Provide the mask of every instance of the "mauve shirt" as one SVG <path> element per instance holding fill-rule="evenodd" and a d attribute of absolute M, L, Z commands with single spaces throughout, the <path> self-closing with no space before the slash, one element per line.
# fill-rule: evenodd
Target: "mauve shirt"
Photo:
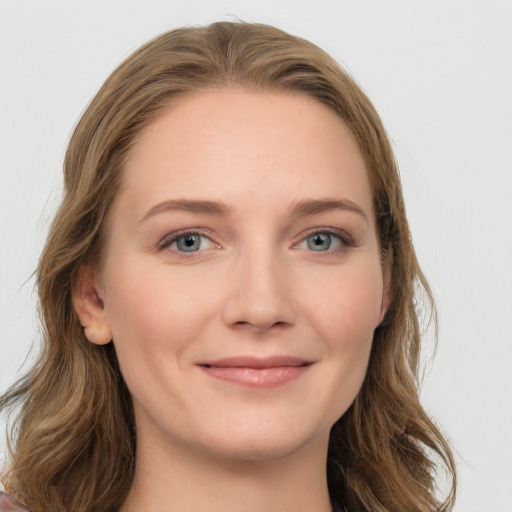
<path fill-rule="evenodd" d="M 0 512 L 28 512 L 28 509 L 21 504 L 13 497 L 5 492 L 0 491 Z"/>

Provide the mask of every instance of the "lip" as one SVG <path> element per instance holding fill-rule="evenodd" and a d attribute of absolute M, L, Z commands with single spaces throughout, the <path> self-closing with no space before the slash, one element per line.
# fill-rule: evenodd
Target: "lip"
<path fill-rule="evenodd" d="M 280 386 L 296 379 L 306 372 L 314 362 L 293 356 L 285 356 L 277 355 L 275 356 L 265 357 L 243 356 L 232 357 L 199 363 L 198 366 L 204 373 L 214 378 L 235 383 L 246 386 L 261 388 L 271 388 Z"/>

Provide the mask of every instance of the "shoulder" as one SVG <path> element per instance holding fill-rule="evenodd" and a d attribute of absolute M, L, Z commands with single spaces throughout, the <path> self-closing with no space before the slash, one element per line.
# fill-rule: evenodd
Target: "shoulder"
<path fill-rule="evenodd" d="M 0 512 L 29 512 L 27 508 L 22 505 L 13 497 L 5 492 L 0 490 Z"/>

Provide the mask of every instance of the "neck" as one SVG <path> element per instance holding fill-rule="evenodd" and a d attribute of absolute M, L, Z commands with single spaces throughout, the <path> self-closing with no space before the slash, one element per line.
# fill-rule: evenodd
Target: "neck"
<path fill-rule="evenodd" d="M 327 512 L 331 511 L 326 478 L 326 464 L 328 433 L 321 439 L 317 439 L 290 454 L 284 456 L 262 460 L 246 460 L 225 458 L 203 452 L 195 453 L 181 446 L 168 446 L 164 448 L 158 444 L 144 442 L 144 436 L 140 436 L 137 448 L 137 464 L 133 486 L 121 512 L 144 512 L 148 511 L 169 512 L 266 512 L 270 510 L 274 512 Z"/>

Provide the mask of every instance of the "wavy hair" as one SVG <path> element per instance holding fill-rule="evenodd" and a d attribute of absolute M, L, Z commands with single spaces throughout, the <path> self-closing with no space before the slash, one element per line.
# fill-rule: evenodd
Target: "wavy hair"
<path fill-rule="evenodd" d="M 335 510 L 355 512 L 436 512 L 452 510 L 455 496 L 455 467 L 449 444 L 419 403 L 419 359 L 421 339 L 421 316 L 426 310 L 436 326 L 435 308 L 430 290 L 417 262 L 406 217 L 398 169 L 384 127 L 371 102 L 353 80 L 331 57 L 309 42 L 267 25 L 220 21 L 205 27 L 182 28 L 163 34 L 139 49 L 114 71 L 85 111 L 70 140 L 64 163 L 64 198 L 52 224 L 37 270 L 37 285 L 44 339 L 40 356 L 30 371 L 0 398 L 0 408 L 17 412 L 11 433 L 9 465 L 4 470 L 7 486 L 35 511 L 102 512 L 119 510 L 131 486 L 134 472 L 136 435 L 130 395 L 119 370 L 113 345 L 99 346 L 86 340 L 71 301 L 80 266 L 89 260 L 101 258 L 103 222 L 121 183 L 124 162 L 137 136 L 172 99 L 189 92 L 234 86 L 255 90 L 307 95 L 328 106 L 343 120 L 357 142 L 368 171 L 383 265 L 390 271 L 391 302 L 383 323 L 376 328 L 366 378 L 352 406 L 332 427 L 327 464 L 329 492 Z M 442 498 L 438 487 L 439 471 L 451 478 L 448 490 Z"/>

